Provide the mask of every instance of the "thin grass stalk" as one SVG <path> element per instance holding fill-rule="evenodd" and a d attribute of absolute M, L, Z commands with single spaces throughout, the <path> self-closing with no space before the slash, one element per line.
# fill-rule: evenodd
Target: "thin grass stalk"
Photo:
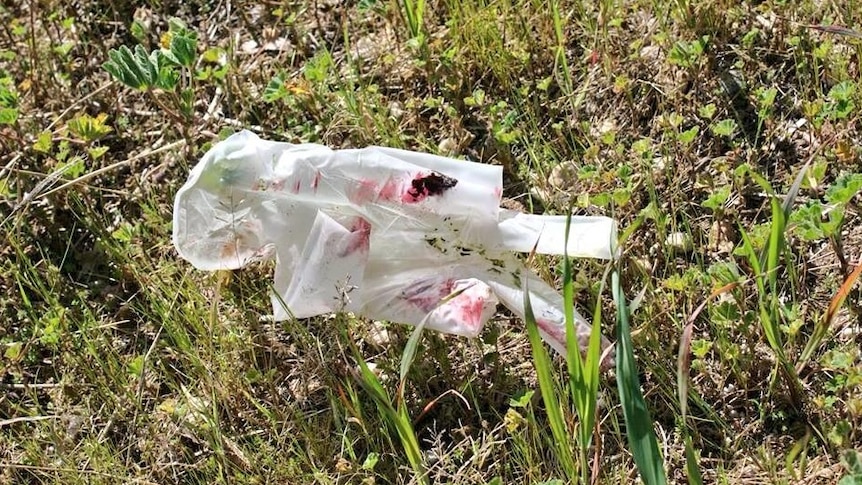
<path fill-rule="evenodd" d="M 571 72 L 566 55 L 566 42 L 564 30 L 564 21 L 558 0 L 552 0 L 550 4 L 555 35 L 555 39 L 557 44 L 555 50 L 555 69 L 564 95 L 571 101 L 573 110 L 577 108 L 577 103 L 571 98 L 574 91 L 574 84 L 572 79 Z"/>
<path fill-rule="evenodd" d="M 413 39 L 421 36 L 425 10 L 425 0 L 401 0 L 400 2 L 407 26 L 410 34 Z"/>

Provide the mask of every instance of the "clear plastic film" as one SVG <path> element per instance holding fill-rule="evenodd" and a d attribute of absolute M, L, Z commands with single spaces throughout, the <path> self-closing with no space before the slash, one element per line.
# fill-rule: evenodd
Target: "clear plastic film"
<path fill-rule="evenodd" d="M 424 321 L 427 328 L 474 338 L 502 303 L 518 316 L 524 318 L 523 291 L 526 282 L 541 335 L 557 352 L 566 352 L 563 297 L 515 258 L 514 251 L 551 254 L 610 259 L 616 254 L 616 221 L 606 217 L 573 217 L 566 249 L 566 216 L 529 215 L 501 208 L 502 167 L 382 147 L 335 151 L 320 145 L 265 141 L 245 130 L 215 145 L 192 170 L 189 180 L 175 196 L 173 242 L 180 255 L 201 270 L 237 269 L 257 260 L 276 259 L 273 302 L 275 320 L 310 317 L 340 311 L 350 311 L 368 318 L 417 325 Z M 577 334 L 582 345 L 588 340 L 590 325 L 575 311 Z"/>

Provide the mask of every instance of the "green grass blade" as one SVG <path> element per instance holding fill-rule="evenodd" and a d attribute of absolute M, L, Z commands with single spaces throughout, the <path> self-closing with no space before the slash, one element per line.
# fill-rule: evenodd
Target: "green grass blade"
<path fill-rule="evenodd" d="M 642 480 L 648 485 L 657 485 L 667 483 L 663 462 L 653 428 L 653 422 L 641 392 L 633 350 L 627 305 L 620 283 L 618 274 L 615 270 L 611 275 L 612 281 L 611 285 L 617 312 L 617 348 L 616 359 L 617 381 L 629 444 Z"/>
<path fill-rule="evenodd" d="M 429 312 L 419 325 L 415 327 L 407 341 L 400 363 L 399 370 L 399 400 L 403 395 L 403 391 L 409 369 L 413 362 L 418 349 L 419 343 L 428 318 L 431 313 Z"/>
<path fill-rule="evenodd" d="M 525 318 L 528 335 L 530 341 L 534 366 L 536 370 L 540 389 L 551 429 L 555 450 L 562 466 L 570 479 L 575 479 L 575 466 L 572 454 L 574 449 L 562 413 L 559 401 L 557 397 L 557 390 L 552 375 L 550 358 L 542 342 L 531 303 L 528 284 L 525 278 L 524 285 L 524 296 Z"/>
<path fill-rule="evenodd" d="M 765 287 L 763 282 L 761 261 L 758 257 L 750 238 L 744 227 L 740 225 L 739 228 L 739 233 L 742 239 L 742 247 L 752 269 L 754 276 L 753 278 L 758 290 L 758 295 L 762 296 L 765 292 Z"/>
<path fill-rule="evenodd" d="M 766 255 L 764 267 L 765 273 L 764 275 L 769 283 L 769 286 L 774 295 L 777 282 L 777 269 L 779 265 L 780 257 L 784 249 L 784 236 L 786 224 L 786 220 L 781 205 L 774 197 L 771 201 L 772 213 L 772 217 L 770 229 L 770 236 L 766 248 Z"/>
<path fill-rule="evenodd" d="M 587 483 L 589 469 L 588 452 L 591 444 L 596 417 L 598 394 L 599 371 L 601 356 L 601 297 L 604 287 L 604 278 L 595 307 L 589 342 L 585 356 L 582 356 L 574 318 L 574 291 L 572 263 L 567 253 L 568 239 L 571 222 L 571 213 L 568 213 L 564 246 L 563 290 L 567 348 L 566 355 L 570 394 L 579 417 L 578 432 L 579 465 L 582 483 Z"/>
<path fill-rule="evenodd" d="M 825 336 L 833 321 L 855 283 L 859 278 L 862 273 L 862 264 L 858 264 L 856 268 L 846 279 L 830 302 L 826 312 L 815 328 L 800 356 L 796 366 L 797 373 L 802 370 L 810 358 L 812 354 L 819 346 Z"/>
<path fill-rule="evenodd" d="M 703 480 L 698 463 L 697 457 L 694 449 L 690 435 L 686 435 L 684 440 L 686 463 L 686 474 L 690 485 L 703 485 Z"/>
<path fill-rule="evenodd" d="M 470 287 L 465 287 L 449 294 L 445 297 L 430 311 L 426 315 L 420 323 L 413 330 L 407 342 L 400 362 L 399 371 L 399 403 L 403 395 L 403 389 L 409 369 L 415 359 L 421 336 L 429 318 L 434 311 L 442 305 L 457 297 Z"/>
<path fill-rule="evenodd" d="M 778 296 L 778 271 L 782 261 L 782 257 L 787 251 L 785 235 L 790 213 L 809 165 L 807 162 L 797 175 L 785 198 L 779 203 L 770 184 L 761 176 L 752 171 L 748 171 L 752 178 L 770 195 L 771 211 L 770 234 L 759 258 L 755 258 L 753 247 L 745 231 L 741 231 L 743 243 L 754 271 L 754 279 L 757 285 L 760 323 L 767 341 L 774 353 L 783 372 L 796 407 L 800 407 L 803 399 L 802 385 L 796 370 L 787 357 L 780 327 L 782 318 Z"/>
<path fill-rule="evenodd" d="M 404 406 L 400 406 L 396 409 L 384 388 L 377 377 L 371 370 L 351 339 L 345 335 L 345 340 L 349 342 L 352 352 L 360 367 L 359 378 L 360 382 L 373 399 L 380 415 L 388 425 L 395 429 L 404 452 L 411 466 L 421 483 L 428 483 L 427 477 L 417 436 Z"/>

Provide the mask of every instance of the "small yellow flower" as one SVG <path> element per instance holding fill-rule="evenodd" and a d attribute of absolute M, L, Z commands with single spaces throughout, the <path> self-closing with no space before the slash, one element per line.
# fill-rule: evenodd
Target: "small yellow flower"
<path fill-rule="evenodd" d="M 169 49 L 171 42 L 172 36 L 172 32 L 168 31 L 168 32 L 163 33 L 160 38 L 160 46 L 164 49 Z"/>
<path fill-rule="evenodd" d="M 836 156 L 841 163 L 846 164 L 850 164 L 854 162 L 857 156 L 857 154 L 854 148 L 851 143 L 846 140 L 842 140 L 837 143 L 835 148 L 835 152 Z"/>
<path fill-rule="evenodd" d="M 504 418 L 504 422 L 506 429 L 509 434 L 515 433 L 520 428 L 526 424 L 526 419 L 517 411 L 513 408 L 509 408 Z"/>

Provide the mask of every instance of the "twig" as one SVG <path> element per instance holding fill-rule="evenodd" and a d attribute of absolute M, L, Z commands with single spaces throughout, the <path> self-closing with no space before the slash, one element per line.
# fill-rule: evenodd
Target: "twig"
<path fill-rule="evenodd" d="M 0 428 L 10 425 L 22 422 L 34 422 L 59 418 L 61 416 L 55 415 L 48 415 L 44 416 L 30 416 L 18 417 L 4 420 L 0 420 Z"/>
<path fill-rule="evenodd" d="M 34 383 L 30 384 L 24 383 L 0 383 L 0 388 L 9 389 L 23 390 L 32 389 L 50 389 L 57 388 L 63 385 L 59 383 Z"/>
<path fill-rule="evenodd" d="M 86 174 L 48 191 L 37 197 L 42 198 L 47 196 L 100 175 L 138 160 L 164 152 L 173 149 L 184 146 L 187 142 L 183 139 L 155 149 L 138 154 L 127 159 L 107 166 Z"/>
<path fill-rule="evenodd" d="M 88 100 L 110 87 L 115 83 L 109 82 L 101 86 L 70 104 L 63 112 L 52 121 L 46 129 L 47 130 L 52 130 L 54 126 L 68 114 L 73 109 L 80 104 Z"/>
<path fill-rule="evenodd" d="M 158 482 L 153 482 L 143 478 L 125 477 L 83 468 L 46 467 L 42 466 L 27 465 L 16 463 L 0 462 L 0 469 L 6 468 L 17 469 L 39 472 L 50 473 L 68 473 L 73 472 L 87 475 L 103 477 L 118 480 L 116 483 L 120 483 L 120 479 L 123 483 L 150 484 L 154 485 Z"/>

